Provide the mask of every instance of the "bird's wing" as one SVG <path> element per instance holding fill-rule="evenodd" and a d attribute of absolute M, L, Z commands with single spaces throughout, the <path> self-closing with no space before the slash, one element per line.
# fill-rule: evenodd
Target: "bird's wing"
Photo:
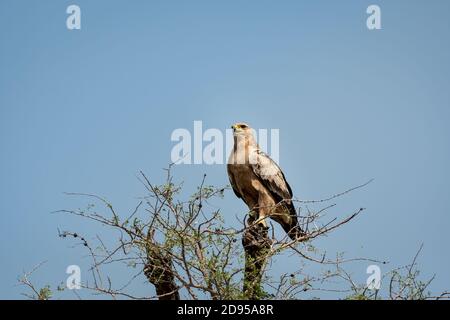
<path fill-rule="evenodd" d="M 258 149 L 257 148 L 255 158 L 251 165 L 254 173 L 258 176 L 260 180 L 270 191 L 277 202 L 284 200 L 283 206 L 287 209 L 287 213 L 276 217 L 271 217 L 278 222 L 287 233 L 292 240 L 294 240 L 304 235 L 304 232 L 298 224 L 297 216 L 294 204 L 291 200 L 293 195 L 290 187 L 286 180 L 284 175 L 279 166 L 267 155 Z"/>
<path fill-rule="evenodd" d="M 279 201 L 288 199 L 292 199 L 293 194 L 291 188 L 286 180 L 284 175 L 279 166 L 265 153 L 258 149 L 256 152 L 255 156 L 251 162 L 252 169 L 256 176 L 258 176 L 262 182 L 270 191 L 276 195 Z"/>
<path fill-rule="evenodd" d="M 227 167 L 227 171 L 230 183 L 232 188 L 234 192 L 238 198 L 242 198 L 242 197 L 237 188 L 233 172 L 232 171 L 232 165 L 228 164 Z"/>

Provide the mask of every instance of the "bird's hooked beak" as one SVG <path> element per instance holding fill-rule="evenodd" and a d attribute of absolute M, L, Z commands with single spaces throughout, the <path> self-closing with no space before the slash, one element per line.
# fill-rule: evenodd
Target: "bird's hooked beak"
<path fill-rule="evenodd" d="M 248 131 L 249 127 L 247 124 L 243 123 L 236 123 L 231 126 L 231 127 L 233 130 L 234 134 L 242 133 L 246 133 Z"/>

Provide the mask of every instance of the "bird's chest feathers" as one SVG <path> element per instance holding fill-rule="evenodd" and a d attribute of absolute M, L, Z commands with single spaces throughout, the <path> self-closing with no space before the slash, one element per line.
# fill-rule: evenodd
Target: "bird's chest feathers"
<path fill-rule="evenodd" d="M 241 195 L 243 196 L 245 202 L 250 206 L 256 205 L 261 194 L 268 192 L 254 171 L 255 168 L 258 167 L 257 161 L 258 157 L 258 148 L 254 142 L 244 137 L 235 137 L 235 142 L 233 150 L 230 155 L 229 161 L 228 165 L 232 168 L 232 173 L 234 177 L 236 187 Z"/>
<path fill-rule="evenodd" d="M 257 160 L 257 149 L 249 139 L 243 138 L 235 139 L 235 142 L 233 150 L 230 155 L 229 160 L 229 164 L 238 164 L 242 165 L 247 164 L 255 164 Z"/>
<path fill-rule="evenodd" d="M 240 194 L 244 195 L 246 202 L 250 201 L 253 202 L 258 201 L 259 195 L 266 192 L 266 188 L 262 184 L 259 178 L 255 174 L 251 165 L 247 164 L 233 164 L 233 173 L 236 182 L 236 186 L 239 190 Z"/>

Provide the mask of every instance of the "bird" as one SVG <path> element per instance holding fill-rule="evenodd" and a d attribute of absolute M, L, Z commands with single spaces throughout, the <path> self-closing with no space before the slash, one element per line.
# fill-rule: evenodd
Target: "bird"
<path fill-rule="evenodd" d="M 228 159 L 227 167 L 227 171 L 231 186 L 236 196 L 244 201 L 250 210 L 250 217 L 255 216 L 256 223 L 261 224 L 268 230 L 266 219 L 268 217 L 279 223 L 287 234 L 292 240 L 296 240 L 306 235 L 299 225 L 296 210 L 292 200 L 293 195 L 292 190 L 278 164 L 262 151 L 256 142 L 252 128 L 246 123 L 240 122 L 231 126 L 233 133 L 234 144 Z"/>

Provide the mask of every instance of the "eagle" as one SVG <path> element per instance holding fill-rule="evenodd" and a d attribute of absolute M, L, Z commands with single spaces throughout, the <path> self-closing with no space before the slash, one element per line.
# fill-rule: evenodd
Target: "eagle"
<path fill-rule="evenodd" d="M 246 204 L 250 211 L 250 217 L 254 216 L 256 221 L 267 228 L 266 218 L 269 217 L 281 225 L 291 239 L 295 240 L 305 235 L 304 231 L 299 227 L 296 212 L 292 199 L 293 196 L 291 188 L 279 166 L 266 154 L 261 150 L 255 140 L 252 130 L 248 124 L 244 123 L 237 123 L 232 125 L 234 141 L 234 145 L 229 157 L 227 165 L 227 171 L 232 188 L 237 197 L 242 199 Z"/>

